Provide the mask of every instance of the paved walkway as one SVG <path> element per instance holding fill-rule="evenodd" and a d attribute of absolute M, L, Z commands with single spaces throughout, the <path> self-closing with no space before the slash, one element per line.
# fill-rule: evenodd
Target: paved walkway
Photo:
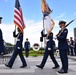
<path fill-rule="evenodd" d="M 25 58 L 27 62 L 28 66 L 25 68 L 21 68 L 23 69 L 19 68 L 22 64 L 18 56 L 17 58 L 12 68 L 12 69 L 7 68 L 4 64 L 1 63 L 0 66 L 0 75 L 61 75 L 63 74 L 59 74 L 56 72 L 60 69 L 57 69 L 53 70 L 52 67 L 54 66 L 51 60 L 50 59 L 49 57 L 47 61 L 47 62 L 44 68 L 45 69 L 40 69 L 35 66 L 36 64 L 40 64 L 42 60 L 42 57 L 38 56 L 40 57 L 31 57 Z M 76 75 L 76 59 L 75 61 L 76 57 L 72 56 L 71 58 L 69 55 L 70 60 L 69 58 L 69 72 L 66 74 L 63 75 Z M 61 68 L 61 62 L 59 58 L 57 56 L 56 58 L 57 60 L 60 65 Z M 9 61 L 9 59 L 8 59 L 4 61 L 4 63 L 8 63 L 6 62 Z"/>

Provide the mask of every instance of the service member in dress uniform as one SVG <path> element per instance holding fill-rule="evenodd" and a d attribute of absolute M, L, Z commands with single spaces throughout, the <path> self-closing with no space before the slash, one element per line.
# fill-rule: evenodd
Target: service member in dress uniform
<path fill-rule="evenodd" d="M 15 37 L 17 37 L 17 40 L 14 52 L 9 62 L 7 62 L 9 63 L 4 65 L 10 68 L 12 68 L 14 62 L 18 54 L 19 54 L 20 58 L 22 62 L 22 66 L 19 67 L 22 68 L 23 68 L 27 66 L 27 64 L 23 56 L 22 51 L 22 47 L 23 37 L 23 33 L 19 30 L 21 29 L 17 28 L 18 29 L 18 33 L 17 36 L 14 30 L 13 35 Z"/>
<path fill-rule="evenodd" d="M 5 51 L 4 42 L 2 32 L 1 28 L 0 30 L 0 55 Z M 2 17 L 0 17 L 0 25 L 2 22 Z"/>
<path fill-rule="evenodd" d="M 25 54 L 26 52 L 26 57 L 30 56 L 29 55 L 30 45 L 30 41 L 29 43 L 28 38 L 26 38 L 26 40 L 24 44 Z"/>
<path fill-rule="evenodd" d="M 70 54 L 70 42 L 68 38 L 67 41 L 69 47 L 67 53 L 69 56 Z"/>
<path fill-rule="evenodd" d="M 76 36 L 74 39 L 74 51 L 76 57 Z"/>
<path fill-rule="evenodd" d="M 71 56 L 75 55 L 74 54 L 74 50 L 73 52 L 74 49 L 73 44 L 74 46 L 74 42 L 72 37 L 70 37 L 70 44 Z"/>
<path fill-rule="evenodd" d="M 52 68 L 55 69 L 59 67 L 59 66 L 54 56 L 54 46 L 53 37 L 53 33 L 51 32 L 48 38 L 48 39 L 45 50 L 44 55 L 42 61 L 40 65 L 36 65 L 37 67 L 43 69 L 43 67 L 44 67 L 48 57 L 50 54 L 50 57 L 52 60 L 55 66 Z M 42 31 L 42 36 L 46 36 L 48 35 L 44 35 Z"/>
<path fill-rule="evenodd" d="M 58 48 L 60 53 L 60 57 L 62 65 L 62 68 L 57 72 L 60 73 L 67 73 L 68 71 L 68 59 L 67 54 L 68 46 L 67 39 L 68 29 L 66 28 L 65 27 L 66 22 L 64 21 L 59 21 L 59 25 L 62 30 L 57 36 L 58 44 Z"/>

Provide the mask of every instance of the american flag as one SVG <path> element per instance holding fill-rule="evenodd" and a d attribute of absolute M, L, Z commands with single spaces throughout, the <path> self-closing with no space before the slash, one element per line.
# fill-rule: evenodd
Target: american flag
<path fill-rule="evenodd" d="M 22 30 L 26 27 L 25 26 L 23 18 L 22 10 L 20 5 L 19 0 L 16 0 L 15 4 L 14 15 L 14 23 L 21 31 L 22 32 L 24 31 Z"/>

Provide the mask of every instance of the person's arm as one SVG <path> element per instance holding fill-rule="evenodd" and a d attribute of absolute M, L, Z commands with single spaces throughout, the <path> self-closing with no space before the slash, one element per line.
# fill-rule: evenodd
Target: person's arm
<path fill-rule="evenodd" d="M 53 41 L 53 45 L 54 49 L 56 45 L 55 42 L 56 41 Z"/>
<path fill-rule="evenodd" d="M 26 49 L 26 41 L 24 44 L 24 48 Z"/>
<path fill-rule="evenodd" d="M 3 40 L 2 30 L 0 28 L 0 41 L 4 41 Z"/>
<path fill-rule="evenodd" d="M 20 50 L 22 45 L 23 39 L 23 34 L 21 33 L 17 36 L 19 36 L 16 44 L 18 46 L 18 50 L 20 47 Z"/>
<path fill-rule="evenodd" d="M 71 48 L 72 47 L 74 47 L 74 41 L 72 40 Z"/>
<path fill-rule="evenodd" d="M 29 50 L 30 48 L 30 41 L 29 43 Z"/>
<path fill-rule="evenodd" d="M 13 33 L 13 37 L 17 37 L 16 32 L 15 30 Z"/>
<path fill-rule="evenodd" d="M 59 40 L 63 40 L 66 39 L 68 32 L 68 30 L 66 29 L 63 30 L 63 35 L 59 36 L 57 36 L 58 41 Z"/>
<path fill-rule="evenodd" d="M 53 37 L 53 33 L 50 33 L 49 37 L 48 40 L 49 38 L 48 45 L 48 49 L 50 52 L 53 42 L 52 44 Z"/>

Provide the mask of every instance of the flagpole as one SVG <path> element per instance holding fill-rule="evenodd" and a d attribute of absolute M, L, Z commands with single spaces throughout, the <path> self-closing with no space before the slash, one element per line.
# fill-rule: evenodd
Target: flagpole
<path fill-rule="evenodd" d="M 14 37 L 14 46 L 16 43 L 16 37 Z M 15 34 L 16 32 L 16 24 L 15 26 Z"/>
<path fill-rule="evenodd" d="M 42 11 L 43 15 L 43 29 L 45 29 L 44 20 L 44 13 L 49 14 L 50 14 L 51 10 L 46 2 L 46 0 L 41 0 Z M 43 41 L 44 39 L 44 47 L 46 47 L 46 37 L 44 37 Z M 45 35 L 45 30 L 43 30 L 44 32 Z"/>
<path fill-rule="evenodd" d="M 44 13 L 43 15 L 43 26 L 44 32 L 43 32 L 45 35 L 45 31 L 44 20 Z M 45 42 L 46 38 L 44 36 L 44 49 L 46 45 L 46 40 Z"/>

